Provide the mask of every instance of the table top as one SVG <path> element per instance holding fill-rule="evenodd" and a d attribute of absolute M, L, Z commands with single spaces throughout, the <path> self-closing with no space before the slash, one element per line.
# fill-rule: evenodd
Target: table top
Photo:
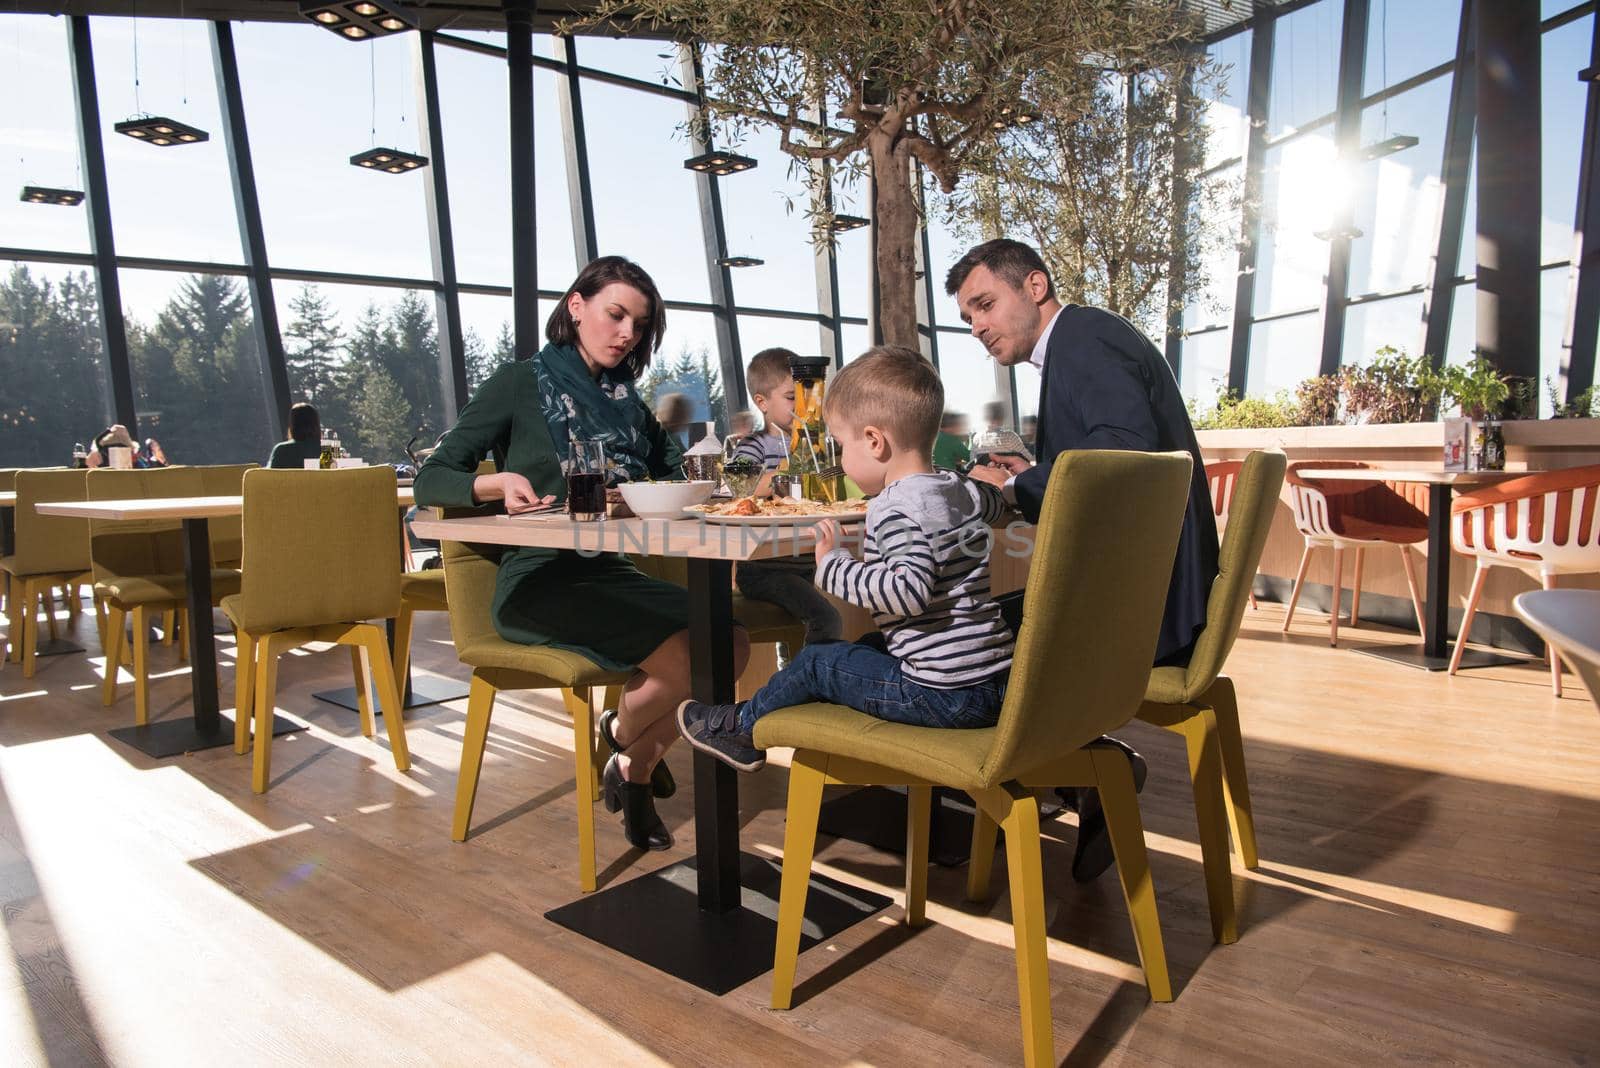
<path fill-rule="evenodd" d="M 62 517 L 115 520 L 213 518 L 242 515 L 243 498 L 239 495 L 223 496 L 182 497 L 62 502 L 42 502 L 35 507 L 40 514 Z M 411 487 L 398 487 L 397 492 L 397 506 L 408 507 L 414 504 L 414 493 Z"/>
<path fill-rule="evenodd" d="M 1568 589 L 1530 591 L 1517 596 L 1514 601 L 1514 608 L 1534 630 L 1577 659 L 1585 659 L 1600 666 L 1600 591 Z"/>
<path fill-rule="evenodd" d="M 1299 476 L 1309 481 L 1343 480 L 1356 481 L 1391 481 L 1411 483 L 1462 486 L 1489 484 L 1538 473 L 1530 471 L 1448 471 L 1440 467 L 1418 467 L 1396 468 L 1369 467 L 1344 469 L 1317 469 L 1299 472 Z"/>
<path fill-rule="evenodd" d="M 413 532 L 420 537 L 492 545 L 572 549 L 588 553 L 619 552 L 645 556 L 676 556 L 734 561 L 754 560 L 810 553 L 816 543 L 812 526 L 800 523 L 753 526 L 713 523 L 691 517 L 680 520 L 626 518 L 584 522 L 573 521 L 560 511 L 521 517 L 503 515 L 442 519 L 431 509 L 423 509 L 411 523 Z"/>

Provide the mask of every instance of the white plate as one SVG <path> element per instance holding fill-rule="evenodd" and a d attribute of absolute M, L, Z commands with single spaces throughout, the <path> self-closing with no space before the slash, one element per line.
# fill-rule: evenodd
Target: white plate
<path fill-rule="evenodd" d="M 710 523 L 734 525 L 769 526 L 778 525 L 812 525 L 830 519 L 843 523 L 853 523 L 865 520 L 865 512 L 838 514 L 800 515 L 761 515 L 749 516 L 709 514 L 694 506 L 688 506 L 683 510 L 687 515 L 701 518 Z"/>

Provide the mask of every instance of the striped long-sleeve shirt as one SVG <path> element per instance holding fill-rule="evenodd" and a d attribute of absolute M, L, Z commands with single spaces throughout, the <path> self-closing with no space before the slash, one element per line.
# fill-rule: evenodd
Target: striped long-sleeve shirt
<path fill-rule="evenodd" d="M 1007 512 L 1007 505 L 996 488 L 947 472 L 930 472 L 900 478 L 872 500 L 867 513 L 861 561 L 840 547 L 818 560 L 816 583 L 825 591 L 871 611 L 891 653 L 903 662 L 905 676 L 920 685 L 949 689 L 974 684 L 1010 669 L 1014 638 L 990 593 L 989 556 L 992 524 Z"/>

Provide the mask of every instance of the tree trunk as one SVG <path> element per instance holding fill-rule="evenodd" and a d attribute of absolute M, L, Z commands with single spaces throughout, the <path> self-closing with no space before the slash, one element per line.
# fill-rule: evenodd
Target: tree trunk
<path fill-rule="evenodd" d="M 910 178 L 909 154 L 896 150 L 888 134 L 875 134 L 870 142 L 876 184 L 877 268 L 879 279 L 879 306 L 877 310 L 884 343 L 920 351 L 916 307 L 915 248 L 917 232 L 917 210 Z"/>

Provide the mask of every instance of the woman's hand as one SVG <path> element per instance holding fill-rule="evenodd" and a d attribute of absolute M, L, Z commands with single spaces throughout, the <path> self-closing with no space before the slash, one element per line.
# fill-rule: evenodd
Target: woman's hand
<path fill-rule="evenodd" d="M 842 531 L 837 521 L 829 519 L 817 523 L 814 527 L 816 542 L 816 555 L 819 559 L 837 548 L 842 537 Z"/>
<path fill-rule="evenodd" d="M 496 475 L 483 477 L 495 479 L 508 513 L 516 514 L 550 506 L 556 501 L 554 495 L 541 496 L 537 494 L 526 477 L 514 472 L 503 472 Z"/>

